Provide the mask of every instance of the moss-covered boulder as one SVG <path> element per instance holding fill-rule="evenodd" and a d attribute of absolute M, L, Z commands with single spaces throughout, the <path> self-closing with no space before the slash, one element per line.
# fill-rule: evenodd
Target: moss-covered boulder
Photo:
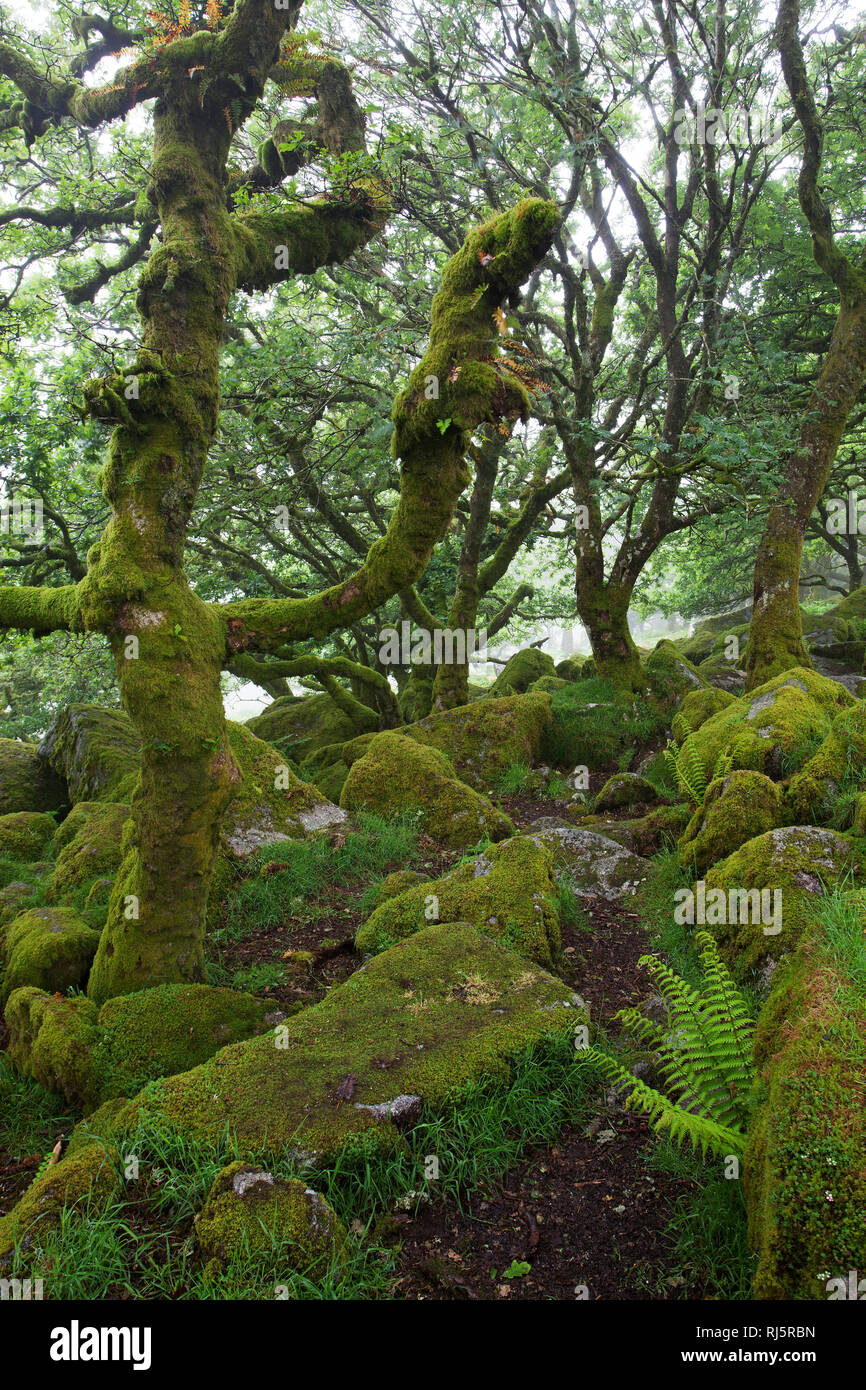
<path fill-rule="evenodd" d="M 149 1085 L 119 1116 L 118 1128 L 151 1121 L 214 1140 L 227 1132 L 243 1159 L 285 1149 L 298 1155 L 334 1155 L 350 1144 L 371 1151 L 392 1152 L 401 1145 L 401 1130 L 414 1124 L 424 1106 L 435 1113 L 485 1077 L 508 1075 L 510 1058 L 555 1036 L 569 1033 L 586 1019 L 569 990 L 559 981 L 465 922 L 431 926 L 371 960 L 317 1005 L 301 1011 L 272 1033 L 230 1046 L 196 1069 Z"/>
<path fill-rule="evenodd" d="M 124 711 L 105 709 L 89 704 L 76 704 L 68 707 L 55 719 L 39 746 L 38 753 L 56 774 L 66 780 L 70 802 L 105 800 L 115 802 L 129 802 L 138 780 L 139 770 L 140 741 L 130 718 Z"/>
<path fill-rule="evenodd" d="M 595 813 L 618 809 L 628 806 L 647 805 L 660 801 L 660 794 L 655 785 L 639 775 L 625 772 L 615 774 L 606 781 L 595 799 L 594 808 Z"/>
<path fill-rule="evenodd" d="M 431 921 L 448 922 L 467 921 L 529 958 L 550 966 L 558 957 L 561 946 L 552 854 L 536 837 L 514 837 L 461 865 L 440 879 L 424 882 L 379 905 L 358 933 L 356 944 L 360 952 L 379 952 L 423 928 Z"/>
<path fill-rule="evenodd" d="M 543 676 L 555 676 L 556 672 L 553 660 L 549 655 L 535 648 L 527 648 L 519 651 L 510 657 L 489 690 L 490 699 L 525 693 L 531 684 Z"/>
<path fill-rule="evenodd" d="M 10 1033 L 9 1054 L 19 1070 L 88 1111 L 114 1097 L 132 1097 L 149 1081 L 195 1067 L 230 1043 L 259 1033 L 281 1021 L 284 1015 L 269 1001 L 236 991 L 204 985 L 166 984 L 109 1000 L 101 1007 L 85 997 L 57 998 L 35 988 L 17 989 L 8 998 L 4 1014 Z"/>
<path fill-rule="evenodd" d="M 796 826 L 770 830 L 747 842 L 706 874 L 706 927 L 719 943 L 720 953 L 737 979 L 743 979 L 762 964 L 777 962 L 799 944 L 825 892 L 849 874 L 862 874 L 864 860 L 855 843 L 832 831 L 809 826 Z M 714 893 L 714 905 L 710 907 L 710 893 Z"/>
<path fill-rule="evenodd" d="M 819 614 L 808 613 L 801 609 L 802 626 L 805 645 L 811 654 L 845 662 L 855 668 L 859 668 L 864 656 L 864 622 L 866 618 L 866 587 L 861 586 L 853 591 L 838 603 Z"/>
<path fill-rule="evenodd" d="M 698 664 L 705 660 L 727 636 L 748 630 L 751 607 L 750 606 L 704 619 L 696 625 L 692 634 L 688 638 L 676 639 L 675 644 L 678 650 L 692 662 Z"/>
<path fill-rule="evenodd" d="M 815 754 L 791 780 L 786 792 L 786 802 L 791 820 L 822 823 L 832 817 L 843 785 L 861 784 L 866 774 L 866 706 L 862 701 L 836 715 L 827 736 Z"/>
<path fill-rule="evenodd" d="M 0 738 L 0 815 L 22 812 L 50 812 L 63 809 L 68 805 L 69 797 L 65 781 L 40 757 L 36 744 Z"/>
<path fill-rule="evenodd" d="M 438 749 L 452 762 L 460 779 L 479 791 L 496 790 L 506 769 L 514 763 L 534 763 L 538 761 L 545 733 L 552 721 L 551 695 L 540 692 L 502 698 L 485 698 L 464 706 L 432 715 L 403 729 L 401 734 L 417 743 Z M 352 756 L 353 744 L 343 753 L 348 762 Z"/>
<path fill-rule="evenodd" d="M 694 868 L 699 875 L 719 861 L 726 858 L 748 841 L 782 825 L 785 819 L 781 788 L 763 774 L 747 770 L 739 770 L 712 782 L 701 805 L 694 813 L 679 843 L 679 859 L 684 868 Z"/>
<path fill-rule="evenodd" d="M 685 657 L 669 639 L 662 639 L 649 654 L 643 663 L 646 671 L 658 682 L 662 682 L 674 689 L 684 692 L 705 687 L 707 683 L 694 664 Z"/>
<path fill-rule="evenodd" d="M 258 738 L 276 747 L 284 757 L 299 763 L 316 750 L 332 744 L 340 744 L 353 738 L 360 732 L 352 721 L 334 702 L 329 695 L 322 693 L 300 699 L 290 696 L 279 697 L 260 714 L 247 721 L 245 727 Z"/>
<path fill-rule="evenodd" d="M 314 1278 L 340 1261 L 346 1246 L 346 1231 L 327 1202 L 316 1192 L 301 1181 L 281 1178 L 239 1160 L 223 1169 L 215 1179 L 203 1209 L 194 1220 L 198 1247 L 208 1262 L 204 1276 L 209 1279 L 223 1267 L 251 1255 L 266 1255 L 278 1248 L 281 1270 L 294 1270 Z"/>
<path fill-rule="evenodd" d="M 119 1155 L 115 1149 L 95 1141 L 78 1147 L 51 1166 L 33 1182 L 21 1199 L 6 1216 L 0 1217 L 0 1268 L 5 1274 L 14 1272 L 17 1253 L 22 1273 L 26 1274 L 32 1263 L 34 1248 L 42 1243 L 47 1232 L 72 1214 L 82 1220 L 100 1213 L 121 1196 L 122 1184 L 119 1174 Z"/>
<path fill-rule="evenodd" d="M 555 675 L 567 681 L 575 681 L 582 678 L 582 670 L 588 658 L 584 655 L 573 655 L 562 660 L 555 665 Z"/>
<path fill-rule="evenodd" d="M 759 1079 L 744 1166 L 750 1242 L 758 1257 L 753 1293 L 756 1299 L 819 1300 L 864 1297 L 857 1280 L 866 1277 L 866 1145 L 866 1015 L 861 992 L 846 971 L 842 954 L 834 953 L 818 931 L 779 972 L 758 1023 L 755 1048 Z M 855 1270 L 853 1295 L 849 1290 L 849 1273 Z"/>
<path fill-rule="evenodd" d="M 691 690 L 686 696 L 679 710 L 674 716 L 671 728 L 674 739 L 680 744 L 710 718 L 734 703 L 734 696 L 730 692 L 714 688 Z"/>
<path fill-rule="evenodd" d="M 839 711 L 856 705 L 854 697 L 840 684 L 805 668 L 795 668 L 776 676 L 706 720 L 682 744 L 682 756 L 699 764 L 709 780 L 721 754 L 729 755 L 733 767 L 763 772 L 775 780 L 781 780 L 791 769 L 788 764 L 798 751 L 826 737 L 833 718 Z"/>
<path fill-rule="evenodd" d="M 2 928 L 3 981 L 0 990 L 0 1002 L 5 1001 L 13 990 L 26 985 L 33 985 L 50 992 L 62 992 L 71 987 L 84 987 L 100 936 L 88 926 L 74 909 L 67 907 L 31 907 Z"/>
<path fill-rule="evenodd" d="M 130 816 L 130 807 L 125 804 L 106 801 L 79 802 L 56 832 L 53 844 L 58 857 L 46 891 L 48 900 L 54 902 L 68 898 L 72 893 L 99 878 L 113 879 L 121 863 L 124 828 Z"/>
<path fill-rule="evenodd" d="M 0 816 L 0 856 L 24 863 L 40 859 L 43 851 L 53 836 L 57 827 L 52 815 L 41 812 L 18 812 Z"/>
<path fill-rule="evenodd" d="M 515 832 L 511 821 L 484 797 L 458 779 L 453 766 L 445 755 L 433 747 L 424 746 L 394 731 L 376 735 L 364 756 L 352 764 L 341 794 L 341 807 L 347 811 L 370 811 L 388 817 L 404 811 L 418 809 L 425 833 L 446 846 L 457 849 L 470 847 L 486 836 L 496 842 Z"/>
<path fill-rule="evenodd" d="M 548 829 L 533 837 L 552 852 L 557 881 L 566 880 L 578 897 L 588 899 L 600 897 L 610 900 L 633 896 L 650 872 L 650 864 L 608 836 L 580 827 Z"/>
<path fill-rule="evenodd" d="M 579 827 L 601 834 L 606 838 L 614 841 L 638 857 L 649 857 L 665 849 L 671 848 L 684 831 L 690 819 L 690 809 L 682 803 L 671 805 L 658 805 L 640 816 L 621 819 L 611 823 L 604 815 L 581 817 Z"/>
<path fill-rule="evenodd" d="M 228 720 L 227 725 L 230 748 L 241 775 L 240 789 L 224 815 L 220 830 L 220 849 L 230 858 L 244 858 L 264 846 L 294 838 L 303 838 L 308 834 L 345 820 L 345 813 L 328 801 L 318 789 L 296 777 L 276 749 L 250 732 L 248 727 Z"/>
<path fill-rule="evenodd" d="M 384 902 L 401 895 L 419 884 L 427 881 L 422 874 L 413 870 L 398 870 L 385 877 L 377 888 L 373 906 L 377 907 Z"/>

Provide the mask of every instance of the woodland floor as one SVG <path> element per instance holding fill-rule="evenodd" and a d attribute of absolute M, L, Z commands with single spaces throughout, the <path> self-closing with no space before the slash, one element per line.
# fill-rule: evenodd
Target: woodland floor
<path fill-rule="evenodd" d="M 394 1212 L 385 1241 L 394 1247 L 395 1260 L 387 1296 L 401 1300 L 453 1300 L 694 1299 L 737 1296 L 707 1281 L 708 1268 L 689 1269 L 677 1244 L 674 1219 L 679 1211 L 681 1224 L 702 1181 L 699 1165 L 658 1164 L 659 1145 L 644 1120 L 623 1109 L 615 1092 L 600 1093 L 591 1113 L 562 1128 L 553 1143 L 526 1149 L 519 1163 L 500 1178 L 454 1200 L 424 1206 L 413 1215 Z M 315 958 L 283 983 L 256 988 L 289 1012 L 316 1002 L 360 966 L 352 939 L 367 915 L 358 886 L 333 885 L 279 925 L 219 947 L 218 970 L 227 983 L 234 972 L 270 967 L 300 950 Z M 633 905 L 596 900 L 578 925 L 563 924 L 564 978 L 588 1002 L 593 1019 L 607 1025 L 616 1011 L 655 992 L 637 958 L 653 946 Z M 59 1138 L 68 1139 L 74 1120 L 60 1116 L 47 1120 L 39 1153 L 13 1160 L 0 1150 L 0 1212 L 8 1211 L 27 1188 L 47 1149 Z M 541 816 L 561 816 L 568 803 L 516 794 L 500 801 L 521 830 Z M 444 874 L 459 857 L 421 836 L 419 869 L 429 878 Z M 144 1245 L 155 1236 L 146 1202 L 131 1201 L 126 1219 Z M 128 1298 L 130 1293 L 119 1288 L 107 1297 Z M 182 1230 L 171 1233 L 173 1244 L 184 1240 Z M 181 1287 L 168 1297 L 184 1298 Z"/>

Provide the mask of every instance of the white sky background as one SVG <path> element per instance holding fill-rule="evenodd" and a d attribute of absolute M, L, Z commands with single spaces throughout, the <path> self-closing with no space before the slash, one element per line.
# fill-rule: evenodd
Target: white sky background
<path fill-rule="evenodd" d="M 47 28 L 54 11 L 52 6 L 39 0 L 6 0 L 5 11 L 33 33 Z M 226 698 L 226 710 L 233 718 L 244 719 L 261 710 L 270 701 L 256 686 L 246 684 L 231 691 Z M 864 10 L 860 4 L 842 3 L 824 7 L 810 21 L 809 28 L 820 30 L 839 21 L 849 27 L 863 21 Z M 673 624 L 657 616 L 644 624 L 633 618 L 631 624 L 636 640 L 648 646 L 661 636 L 685 630 L 687 624 Z M 574 651 L 587 651 L 588 644 L 580 624 L 576 622 L 569 638 L 555 631 L 544 647 L 557 659 L 563 654 L 563 643 L 572 642 Z M 626 154 L 635 170 L 645 169 L 655 144 L 654 137 L 630 142 Z M 102 85 L 120 64 L 114 59 L 107 59 L 86 77 L 87 85 Z M 347 39 L 347 50 L 351 51 L 351 34 L 355 27 L 351 10 L 347 7 L 345 14 L 338 14 L 338 22 Z M 126 119 L 140 129 L 148 117 L 141 107 Z M 652 23 L 650 0 L 637 0 L 636 11 L 645 10 Z M 775 12 L 775 3 L 765 5 L 766 23 L 771 24 Z M 627 210 L 623 207 L 620 212 L 625 233 L 631 234 Z M 496 655 L 505 655 L 515 648 L 506 644 L 492 649 Z M 95 1 L 92 9 L 108 13 L 110 6 Z M 511 568 L 514 581 L 531 575 L 518 575 L 519 561 Z M 546 623 L 533 637 L 540 637 L 552 626 Z M 800 32 L 808 32 L 803 21 Z M 467 6 L 471 6 L 474 0 L 466 0 Z"/>

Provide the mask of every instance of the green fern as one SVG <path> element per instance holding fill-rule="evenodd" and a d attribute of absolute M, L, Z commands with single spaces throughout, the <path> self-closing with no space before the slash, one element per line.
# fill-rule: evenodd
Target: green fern
<path fill-rule="evenodd" d="M 608 1080 L 631 1088 L 626 1104 L 645 1113 L 656 1130 L 666 1132 L 680 1144 L 687 1140 L 706 1157 L 708 1151 L 716 1155 L 741 1154 L 745 1147 L 745 1131 L 753 1073 L 751 1054 L 754 1027 L 745 1001 L 719 957 L 715 941 L 707 932 L 694 935 L 705 976 L 700 990 L 691 988 L 657 956 L 643 956 L 640 961 L 652 976 L 669 1009 L 668 1023 L 663 1027 L 649 1021 L 636 1008 L 623 1009 L 616 1016 L 637 1041 L 658 1053 L 658 1069 L 671 1096 L 665 1095 L 632 1076 L 618 1061 L 593 1049 L 593 1056 Z"/>
<path fill-rule="evenodd" d="M 699 755 L 692 744 L 686 741 L 680 749 L 670 742 L 664 750 L 664 756 L 674 775 L 678 789 L 693 805 L 698 806 L 702 804 L 708 784 L 705 768 Z"/>
<path fill-rule="evenodd" d="M 733 767 L 733 756 L 728 745 L 718 756 L 709 778 L 706 769 L 694 745 L 686 741 L 679 747 L 669 741 L 664 751 L 664 756 L 675 777 L 678 790 L 696 807 L 701 806 L 711 783 L 718 778 L 727 776 Z"/>

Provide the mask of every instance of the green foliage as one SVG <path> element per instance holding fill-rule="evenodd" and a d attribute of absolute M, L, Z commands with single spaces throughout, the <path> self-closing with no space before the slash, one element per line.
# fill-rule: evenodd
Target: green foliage
<path fill-rule="evenodd" d="M 668 1023 L 663 1027 L 648 1020 L 637 1008 L 623 1009 L 616 1016 L 641 1046 L 657 1052 L 659 1070 L 674 1100 L 634 1077 L 614 1058 L 594 1050 L 595 1058 L 608 1078 L 631 1089 L 626 1104 L 646 1114 L 656 1131 L 666 1131 L 676 1143 L 689 1142 L 704 1155 L 742 1154 L 745 1147 L 745 1130 L 753 1072 L 751 1057 L 753 1025 L 746 1002 L 720 959 L 715 942 L 707 932 L 694 934 L 704 974 L 702 988 L 693 989 L 656 956 L 643 956 L 639 963 L 648 970 L 669 1008 Z"/>
<path fill-rule="evenodd" d="M 257 852 L 244 862 L 238 879 L 229 896 L 225 919 L 211 937 L 216 942 L 235 940 L 261 929 L 278 925 L 291 913 L 301 911 L 327 890 L 329 884 L 346 884 L 383 873 L 394 867 L 409 867 L 418 860 L 417 817 L 409 813 L 390 820 L 361 812 L 356 818 L 356 827 L 340 845 L 320 836 L 277 843 Z"/>
<path fill-rule="evenodd" d="M 727 775 L 733 767 L 733 758 L 728 747 L 719 754 L 709 777 L 698 752 L 693 743 L 687 741 L 681 747 L 670 741 L 664 751 L 664 756 L 679 791 L 696 807 L 701 805 L 712 782 Z"/>

